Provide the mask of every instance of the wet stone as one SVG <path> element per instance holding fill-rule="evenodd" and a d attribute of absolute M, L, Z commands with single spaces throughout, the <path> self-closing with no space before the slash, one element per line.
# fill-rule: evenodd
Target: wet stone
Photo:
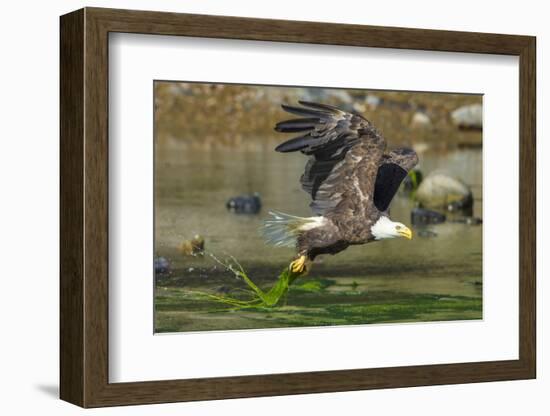
<path fill-rule="evenodd" d="M 177 250 L 184 256 L 196 256 L 203 255 L 205 247 L 205 240 L 203 236 L 196 234 L 192 239 L 188 240 L 184 240 L 177 246 Z"/>
<path fill-rule="evenodd" d="M 250 195 L 242 195 L 233 197 L 228 200 L 226 204 L 226 208 L 231 212 L 238 214 L 256 214 L 260 212 L 262 205 L 260 195 L 257 193 Z"/>
<path fill-rule="evenodd" d="M 156 274 L 165 274 L 170 272 L 171 270 L 171 266 L 169 260 L 164 257 L 156 257 L 154 260 L 154 269 Z"/>
<path fill-rule="evenodd" d="M 416 232 L 416 233 L 419 237 L 424 238 L 430 238 L 437 237 L 438 234 L 435 231 L 427 229 L 421 229 L 417 231 Z"/>
<path fill-rule="evenodd" d="M 451 113 L 451 117 L 453 124 L 462 129 L 482 130 L 482 106 L 479 104 L 473 104 L 460 107 L 455 110 Z"/>
<path fill-rule="evenodd" d="M 465 210 L 471 209 L 473 205 L 473 196 L 471 188 L 459 179 L 443 172 L 436 171 L 429 174 L 421 183 L 416 194 L 416 199 L 423 208 L 440 209 L 445 209 L 450 211 Z"/>
<path fill-rule="evenodd" d="M 436 211 L 431 210 L 422 208 L 414 208 L 411 212 L 411 223 L 414 225 L 440 224 L 446 222 L 446 216 Z"/>
<path fill-rule="evenodd" d="M 471 226 L 483 224 L 482 223 L 482 219 L 477 217 L 460 217 L 462 218 L 457 218 L 452 220 L 451 222 L 455 223 L 459 223 L 467 225 L 473 225 Z"/>

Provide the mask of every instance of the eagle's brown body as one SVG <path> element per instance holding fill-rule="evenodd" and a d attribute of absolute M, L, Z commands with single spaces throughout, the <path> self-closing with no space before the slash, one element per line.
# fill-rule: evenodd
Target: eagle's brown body
<path fill-rule="evenodd" d="M 418 161 L 416 153 L 412 149 L 400 148 L 386 153 L 386 141 L 369 121 L 360 115 L 343 111 L 335 107 L 322 104 L 300 102 L 304 107 L 282 106 L 287 112 L 306 117 L 277 123 L 276 130 L 280 132 L 302 132 L 303 134 L 280 145 L 275 149 L 280 152 L 300 151 L 309 157 L 301 182 L 302 188 L 311 195 L 312 201 L 310 206 L 315 214 L 322 217 L 316 226 L 297 228 L 295 241 L 298 255 L 305 255 L 310 260 L 321 254 L 335 254 L 352 245 L 369 243 L 375 239 L 371 229 L 382 216 L 388 216 L 388 207 L 401 182 Z"/>

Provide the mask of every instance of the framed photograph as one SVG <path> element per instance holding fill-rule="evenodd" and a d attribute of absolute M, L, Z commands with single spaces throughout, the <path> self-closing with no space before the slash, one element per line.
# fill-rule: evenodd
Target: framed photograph
<path fill-rule="evenodd" d="M 83 407 L 92 407 L 525 379 L 536 377 L 535 277 L 535 37 L 90 8 L 61 16 L 61 369 L 60 398 Z"/>

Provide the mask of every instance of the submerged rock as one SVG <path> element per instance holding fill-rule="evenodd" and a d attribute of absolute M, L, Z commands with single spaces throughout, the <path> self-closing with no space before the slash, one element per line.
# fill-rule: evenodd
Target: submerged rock
<path fill-rule="evenodd" d="M 465 224 L 468 225 L 478 225 L 482 224 L 482 219 L 477 217 L 473 217 L 469 216 L 470 217 L 463 217 L 454 219 L 450 222 Z"/>
<path fill-rule="evenodd" d="M 427 209 L 421 208 L 414 208 L 411 212 L 411 222 L 413 225 L 417 225 L 438 224 L 446 222 L 446 216 L 438 212 Z"/>
<path fill-rule="evenodd" d="M 230 211 L 239 214 L 256 214 L 260 212 L 262 204 L 261 203 L 261 199 L 259 193 L 255 193 L 251 195 L 244 195 L 233 197 L 228 200 L 226 204 L 226 208 Z"/>
<path fill-rule="evenodd" d="M 437 233 L 431 230 L 427 229 L 421 229 L 417 231 L 416 230 L 416 234 L 420 237 L 423 238 L 432 238 L 437 236 Z"/>
<path fill-rule="evenodd" d="M 482 104 L 473 104 L 460 107 L 452 112 L 451 115 L 452 122 L 458 127 L 464 129 L 482 129 Z"/>
<path fill-rule="evenodd" d="M 171 270 L 171 265 L 169 261 L 169 260 L 164 257 L 156 257 L 154 260 L 154 266 L 155 274 L 162 274 L 169 273 Z"/>
<path fill-rule="evenodd" d="M 205 242 L 204 237 L 198 234 L 197 233 L 191 240 L 185 240 L 180 243 L 177 248 L 180 253 L 185 256 L 195 256 L 204 254 Z"/>
<path fill-rule="evenodd" d="M 473 205 L 473 197 L 471 189 L 464 183 L 460 180 L 445 173 L 441 172 L 432 172 L 423 180 L 418 189 L 416 194 L 416 198 L 422 207 L 427 208 L 444 209 L 452 211 L 459 210 L 469 210 Z"/>

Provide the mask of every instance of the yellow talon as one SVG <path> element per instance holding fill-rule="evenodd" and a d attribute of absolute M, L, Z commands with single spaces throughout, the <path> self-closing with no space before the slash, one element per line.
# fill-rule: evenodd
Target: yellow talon
<path fill-rule="evenodd" d="M 289 267 L 292 273 L 299 274 L 306 272 L 306 260 L 307 260 L 305 255 L 302 255 L 297 259 L 290 263 Z"/>

